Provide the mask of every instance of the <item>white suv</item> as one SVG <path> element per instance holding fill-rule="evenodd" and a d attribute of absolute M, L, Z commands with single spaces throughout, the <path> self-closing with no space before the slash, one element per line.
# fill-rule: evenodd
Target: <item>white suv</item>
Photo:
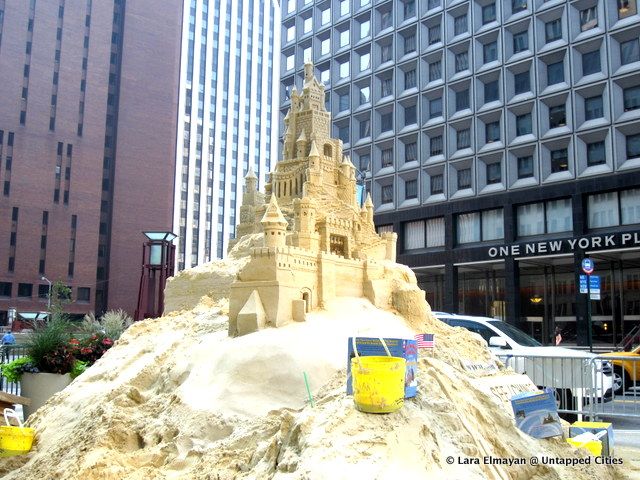
<path fill-rule="evenodd" d="M 585 402 L 594 401 L 606 401 L 610 399 L 613 383 L 611 363 L 597 359 L 595 355 L 589 353 L 556 346 L 543 346 L 537 341 L 519 329 L 498 319 L 434 312 L 435 317 L 453 327 L 461 327 L 478 334 L 486 341 L 491 351 L 502 361 L 517 372 L 525 374 L 539 387 L 554 387 L 560 408 L 567 410 L 581 410 Z"/>

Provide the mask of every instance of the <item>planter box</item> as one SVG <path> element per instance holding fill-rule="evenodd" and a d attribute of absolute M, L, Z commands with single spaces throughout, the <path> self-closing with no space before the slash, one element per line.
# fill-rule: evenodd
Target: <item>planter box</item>
<path fill-rule="evenodd" d="M 24 419 L 26 420 L 28 416 L 34 412 L 48 401 L 48 399 L 56 393 L 62 390 L 71 383 L 71 378 L 69 373 L 64 375 L 51 373 L 23 373 L 21 380 L 21 395 L 30 399 L 31 403 L 24 406 Z"/>

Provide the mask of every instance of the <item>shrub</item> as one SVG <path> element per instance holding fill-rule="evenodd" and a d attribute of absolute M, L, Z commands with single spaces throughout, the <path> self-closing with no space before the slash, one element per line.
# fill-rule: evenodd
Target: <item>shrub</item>
<path fill-rule="evenodd" d="M 31 358 L 35 367 L 41 372 L 52 373 L 59 373 L 64 374 L 70 372 L 73 367 L 74 359 L 69 347 L 68 343 L 70 336 L 71 325 L 65 316 L 61 315 L 54 315 L 50 321 L 45 323 L 35 323 L 33 332 L 29 334 L 27 342 L 27 356 Z"/>

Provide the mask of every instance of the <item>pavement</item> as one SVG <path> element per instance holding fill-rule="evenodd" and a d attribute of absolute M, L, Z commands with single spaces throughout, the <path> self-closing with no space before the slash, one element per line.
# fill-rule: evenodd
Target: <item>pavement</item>
<path fill-rule="evenodd" d="M 626 446 L 640 448 L 640 393 L 636 387 L 636 391 L 628 391 L 624 396 L 617 396 L 613 401 L 603 405 L 605 413 L 598 416 L 601 421 L 611 422 L 613 425 L 616 446 Z M 605 415 L 609 412 L 626 415 L 625 417 L 609 416 Z"/>

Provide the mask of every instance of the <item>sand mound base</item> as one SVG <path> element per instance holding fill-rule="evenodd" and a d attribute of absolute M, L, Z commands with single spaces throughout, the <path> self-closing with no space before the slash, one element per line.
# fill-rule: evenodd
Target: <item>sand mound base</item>
<path fill-rule="evenodd" d="M 419 395 L 394 414 L 372 415 L 356 411 L 351 398 L 344 393 L 347 336 L 352 335 L 408 336 L 413 333 L 403 318 L 391 312 L 379 310 L 363 299 L 340 299 L 325 312 L 314 312 L 306 322 L 277 329 L 268 329 L 235 339 L 227 338 L 227 317 L 208 307 L 134 324 L 103 358 L 33 416 L 29 423 L 37 429 L 37 445 L 29 455 L 0 461 L 0 471 L 8 479 L 270 479 L 401 478 L 411 474 L 415 478 L 482 479 L 626 478 L 622 469 L 610 466 L 577 467 L 460 465 L 457 458 L 505 457 L 512 458 L 575 456 L 575 451 L 560 439 L 536 440 L 518 432 L 507 412 L 492 398 L 473 387 L 459 363 L 461 358 L 490 362 L 490 355 L 477 336 L 430 319 L 425 329 L 439 333 L 437 355 L 419 360 Z M 308 373 L 317 405 L 312 408 L 307 402 L 302 372 Z"/>

